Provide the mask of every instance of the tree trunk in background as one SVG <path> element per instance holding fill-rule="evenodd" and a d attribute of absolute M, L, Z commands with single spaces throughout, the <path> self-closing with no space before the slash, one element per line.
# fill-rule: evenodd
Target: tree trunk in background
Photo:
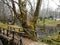
<path fill-rule="evenodd" d="M 14 14 L 14 20 L 13 18 L 14 22 L 13 20 L 12 25 L 15 23 L 15 18 L 19 18 L 17 17 L 16 8 L 14 2 L 14 0 L 11 0 L 13 10 Z"/>
<path fill-rule="evenodd" d="M 35 31 L 35 25 L 37 21 L 39 15 L 39 11 L 41 6 L 42 0 L 38 0 L 37 3 L 36 9 L 34 13 L 33 21 L 34 29 Z"/>
<path fill-rule="evenodd" d="M 37 0 L 36 11 L 35 9 L 34 15 L 31 21 L 28 21 L 28 25 L 34 30 L 35 30 L 35 25 L 37 21 L 39 15 L 39 11 L 41 6 L 42 0 Z"/>

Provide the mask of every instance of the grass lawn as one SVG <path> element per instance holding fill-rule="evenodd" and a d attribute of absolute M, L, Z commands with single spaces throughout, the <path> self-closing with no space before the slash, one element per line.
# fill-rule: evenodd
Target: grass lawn
<path fill-rule="evenodd" d="M 38 26 L 39 25 L 44 25 L 45 24 L 47 26 L 51 25 L 54 26 L 59 23 L 60 25 L 60 21 L 51 20 L 49 19 L 45 19 L 45 23 L 44 24 L 42 19 L 42 22 L 39 18 L 37 21 Z"/>
<path fill-rule="evenodd" d="M 44 42 L 50 45 L 60 45 L 60 34 L 56 33 L 57 34 L 54 34 L 50 36 L 42 38 L 42 42 Z"/>

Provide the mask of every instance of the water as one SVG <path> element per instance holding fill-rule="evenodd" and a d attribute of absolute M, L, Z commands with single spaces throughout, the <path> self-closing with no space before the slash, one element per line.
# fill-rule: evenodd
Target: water
<path fill-rule="evenodd" d="M 39 30 L 39 29 L 44 27 L 42 26 L 37 26 L 36 30 L 37 34 L 37 39 L 43 38 L 43 37 L 51 35 L 60 31 L 60 27 L 54 26 L 46 26 L 44 30 Z"/>

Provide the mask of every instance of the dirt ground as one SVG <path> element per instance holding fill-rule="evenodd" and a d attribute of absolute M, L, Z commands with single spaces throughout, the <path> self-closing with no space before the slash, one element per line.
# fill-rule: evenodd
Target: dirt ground
<path fill-rule="evenodd" d="M 37 41 L 33 41 L 30 39 L 26 38 L 22 38 L 23 44 L 24 45 L 48 45 L 39 41 L 35 42 Z"/>

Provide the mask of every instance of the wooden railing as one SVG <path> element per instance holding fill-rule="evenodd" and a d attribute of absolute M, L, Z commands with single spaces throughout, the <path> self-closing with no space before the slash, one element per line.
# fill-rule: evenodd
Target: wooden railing
<path fill-rule="evenodd" d="M 24 32 L 20 32 L 20 28 L 19 28 L 19 32 L 17 32 L 15 31 L 15 28 L 13 28 L 13 30 L 12 30 L 12 27 L 9 27 L 8 29 L 5 29 L 0 27 L 0 39 L 4 38 L 3 39 L 6 39 L 8 42 L 7 45 L 23 45 L 22 38 L 21 38 L 21 35 L 23 35 L 24 34 Z M 18 42 L 15 42 L 15 40 L 18 41 Z M 12 43 L 11 43 L 12 40 Z M 9 29 L 9 28 L 11 28 Z M 18 38 L 17 38 L 18 37 Z M 5 41 L 5 40 L 4 40 Z M 18 42 L 19 42 L 19 43 Z M 15 44 L 14 44 L 15 43 Z"/>

